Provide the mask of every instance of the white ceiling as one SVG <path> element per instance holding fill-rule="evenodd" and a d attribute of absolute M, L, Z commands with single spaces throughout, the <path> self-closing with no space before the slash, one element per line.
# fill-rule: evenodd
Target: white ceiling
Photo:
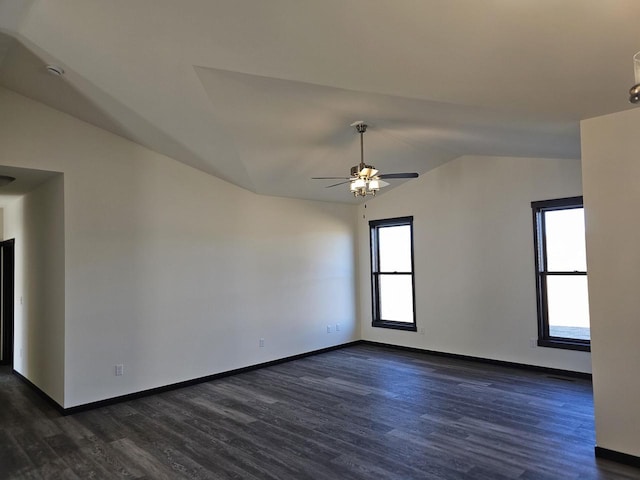
<path fill-rule="evenodd" d="M 579 158 L 579 120 L 629 108 L 627 92 L 633 81 L 632 56 L 640 47 L 640 2 L 634 0 L 587 1 L 583 0 L 277 0 L 148 0 L 103 2 L 82 0 L 0 0 L 0 84 L 257 193 L 334 201 L 351 201 L 347 187 L 323 188 L 330 183 L 309 179 L 313 176 L 342 176 L 359 160 L 359 141 L 350 124 L 361 119 L 372 125 L 365 137 L 365 160 L 385 172 L 426 171 L 463 154 Z M 68 72 L 62 79 L 44 73 L 43 63 L 58 63 Z"/>

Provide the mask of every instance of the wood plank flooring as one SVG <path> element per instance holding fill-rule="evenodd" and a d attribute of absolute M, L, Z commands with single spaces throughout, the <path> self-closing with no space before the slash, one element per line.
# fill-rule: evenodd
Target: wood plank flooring
<path fill-rule="evenodd" d="M 329 480 L 384 479 L 479 479 L 640 479 L 640 470 L 613 462 L 595 459 L 592 394 L 589 381 L 365 345 L 358 345 L 173 391 L 63 417 L 6 369 L 0 371 L 0 479 L 308 479 Z"/>

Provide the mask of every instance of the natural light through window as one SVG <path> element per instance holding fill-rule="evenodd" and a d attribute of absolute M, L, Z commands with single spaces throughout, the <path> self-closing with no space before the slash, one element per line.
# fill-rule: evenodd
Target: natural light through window
<path fill-rule="evenodd" d="M 590 334 L 584 212 L 581 196 L 564 199 L 532 202 L 536 245 L 536 258 L 539 326 L 539 345 L 565 348 L 588 349 L 590 345 Z"/>
<path fill-rule="evenodd" d="M 380 315 L 382 319 L 408 323 L 413 323 L 413 304 L 411 278 L 406 276 L 402 276 L 380 275 Z"/>
<path fill-rule="evenodd" d="M 590 335 L 587 283 L 587 277 L 582 275 L 576 276 L 556 275 L 547 277 L 548 312 L 549 330 L 550 336 L 590 340 Z M 584 212 L 583 208 L 574 208 L 567 210 L 558 210 L 545 212 L 547 268 L 548 272 L 586 272 L 586 258 Z"/>
<path fill-rule="evenodd" d="M 412 220 L 411 216 L 393 219 L 372 221 L 370 225 L 371 230 L 372 264 L 373 325 L 383 327 L 415 330 L 413 265 Z"/>
<path fill-rule="evenodd" d="M 395 274 L 399 272 L 411 272 L 411 227 L 407 225 L 380 228 L 378 233 L 380 268 L 380 302 L 381 318 L 391 320 L 412 323 L 413 319 L 411 277 L 406 275 L 400 276 Z M 386 275 L 381 272 L 393 272 L 393 274 Z"/>

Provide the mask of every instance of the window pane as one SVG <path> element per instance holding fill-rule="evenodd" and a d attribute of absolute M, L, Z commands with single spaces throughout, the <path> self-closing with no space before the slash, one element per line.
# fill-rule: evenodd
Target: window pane
<path fill-rule="evenodd" d="M 409 225 L 399 225 L 401 226 L 382 227 L 378 229 L 378 242 L 380 266 L 380 272 L 411 272 L 411 229 Z"/>
<path fill-rule="evenodd" d="M 575 208 L 566 210 L 546 211 L 545 215 L 547 266 L 547 271 L 586 271 L 585 233 L 584 208 Z"/>
<path fill-rule="evenodd" d="M 590 340 L 590 330 L 587 285 L 587 276 L 566 276 L 556 275 L 547 277 L 547 290 L 548 312 L 549 332 L 550 336 Z"/>
<path fill-rule="evenodd" d="M 381 320 L 413 323 L 413 306 L 412 275 L 388 275 L 380 274 L 379 280 L 380 312 Z"/>

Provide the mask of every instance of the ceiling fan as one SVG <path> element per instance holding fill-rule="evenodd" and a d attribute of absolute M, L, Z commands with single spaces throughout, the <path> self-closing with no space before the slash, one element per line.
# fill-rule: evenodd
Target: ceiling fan
<path fill-rule="evenodd" d="M 388 185 L 384 180 L 389 179 L 400 179 L 415 178 L 419 176 L 418 173 L 397 173 L 379 174 L 379 171 L 373 166 L 364 163 L 364 156 L 363 137 L 368 125 L 362 121 L 358 121 L 351 124 L 360 135 L 361 156 L 360 163 L 350 168 L 350 177 L 312 177 L 312 179 L 327 180 L 344 180 L 326 187 L 330 188 L 348 183 L 350 184 L 350 191 L 353 193 L 354 197 L 370 195 L 374 196 L 379 189 Z"/>

